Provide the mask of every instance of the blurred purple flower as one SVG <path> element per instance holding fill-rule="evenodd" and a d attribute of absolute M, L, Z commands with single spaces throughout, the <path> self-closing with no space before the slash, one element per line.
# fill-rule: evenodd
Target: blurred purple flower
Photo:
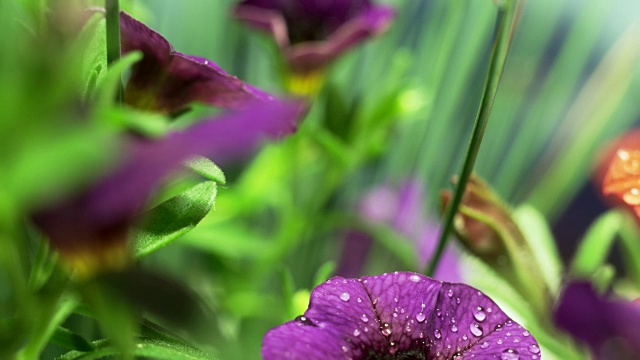
<path fill-rule="evenodd" d="M 292 133 L 296 127 L 296 120 L 303 109 L 299 101 L 277 101 L 246 103 L 242 110 L 200 122 L 182 132 L 170 134 L 161 140 L 131 140 L 124 144 L 124 155 L 119 163 L 109 173 L 88 189 L 38 212 L 33 217 L 35 222 L 48 237 L 53 248 L 57 249 L 72 265 L 102 267 L 113 261 L 126 262 L 127 232 L 151 194 L 168 174 L 178 169 L 182 162 L 195 155 L 205 155 L 216 161 L 220 161 L 241 155 L 252 148 L 263 138 L 275 138 Z"/>
<path fill-rule="evenodd" d="M 304 315 L 270 330 L 263 339 L 262 355 L 265 360 L 284 359 L 463 359 L 474 357 L 480 359 L 539 359 L 541 350 L 531 334 L 512 320 L 489 298 L 478 290 L 466 285 L 437 281 L 418 274 L 406 272 L 397 273 L 351 279 L 335 277 L 320 285 L 312 291 L 309 306 Z"/>
<path fill-rule="evenodd" d="M 125 102 L 134 107 L 166 113 L 174 113 L 187 107 L 190 103 L 197 101 L 218 107 L 235 109 L 250 101 L 259 100 L 273 100 L 270 95 L 247 84 L 228 74 L 211 61 L 200 57 L 186 55 L 174 50 L 171 44 L 161 35 L 124 12 L 121 12 L 120 20 L 122 52 L 126 53 L 137 50 L 143 52 L 143 59 L 133 66 L 131 76 L 125 89 L 124 98 Z"/>
<path fill-rule="evenodd" d="M 235 8 L 235 17 L 250 26 L 269 33 L 273 37 L 292 73 L 307 74 L 322 71 L 331 62 L 346 51 L 369 38 L 385 31 L 395 16 L 395 10 L 389 6 L 375 5 L 368 0 L 243 0 Z"/>
<path fill-rule="evenodd" d="M 421 185 L 418 181 L 410 179 L 406 181 L 397 188 L 389 186 L 382 186 L 374 189 L 366 194 L 362 199 L 358 207 L 358 212 L 361 217 L 372 224 L 386 225 L 415 244 L 418 257 L 418 265 L 421 269 L 426 266 L 435 249 L 440 229 L 439 225 L 430 219 L 422 209 L 426 199 Z M 349 230 L 346 235 L 342 255 L 337 274 L 344 276 L 351 277 L 359 275 L 373 241 L 368 233 L 357 230 Z M 433 276 L 437 279 L 456 282 L 461 280 L 457 258 L 457 253 L 453 247 L 448 247 L 443 255 L 441 265 Z"/>
<path fill-rule="evenodd" d="M 564 330 L 580 341 L 588 345 L 597 359 L 640 359 L 640 304 L 618 300 L 613 300 L 602 297 L 597 294 L 589 282 L 573 282 L 568 284 L 561 295 L 554 316 L 554 320 L 558 327 Z"/>

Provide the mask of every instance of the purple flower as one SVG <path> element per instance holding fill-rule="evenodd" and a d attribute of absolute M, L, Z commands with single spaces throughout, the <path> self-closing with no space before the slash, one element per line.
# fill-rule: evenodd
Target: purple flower
<path fill-rule="evenodd" d="M 252 148 L 263 138 L 276 138 L 293 132 L 302 109 L 300 101 L 278 101 L 248 103 L 241 111 L 227 114 L 200 122 L 182 132 L 170 134 L 166 138 L 155 141 L 131 140 L 124 143 L 125 150 L 123 158 L 110 172 L 91 187 L 46 209 L 39 210 L 33 217 L 35 222 L 48 236 L 53 247 L 58 250 L 71 266 L 80 268 L 113 266 L 120 267 L 127 261 L 127 232 L 151 194 L 168 174 L 178 169 L 182 162 L 197 154 L 209 156 L 216 162 L 241 155 Z"/>
<path fill-rule="evenodd" d="M 320 285 L 312 291 L 309 307 L 304 315 L 270 330 L 264 337 L 262 351 L 264 360 L 289 359 L 464 359 L 474 357 L 478 359 L 539 359 L 541 350 L 533 336 L 507 316 L 494 302 L 481 292 L 467 285 L 437 281 L 416 273 L 396 272 L 397 273 L 351 279 L 335 277 Z"/>
<path fill-rule="evenodd" d="M 421 269 L 426 266 L 435 249 L 440 229 L 439 225 L 430 219 L 423 209 L 426 198 L 421 185 L 417 180 L 409 179 L 396 188 L 388 185 L 376 188 L 366 194 L 362 199 L 358 207 L 358 214 L 370 223 L 388 226 L 401 235 L 413 242 L 416 248 L 418 257 L 418 265 Z M 370 235 L 362 231 L 350 230 L 346 235 L 342 258 L 337 273 L 344 276 L 358 276 L 373 241 Z M 433 276 L 438 279 L 449 281 L 460 281 L 460 276 L 456 250 L 452 247 L 448 247 L 443 256 L 441 265 Z"/>
<path fill-rule="evenodd" d="M 125 89 L 124 98 L 125 102 L 134 107 L 166 113 L 174 113 L 187 107 L 190 103 L 197 101 L 223 108 L 238 108 L 249 101 L 258 100 L 272 100 L 271 96 L 251 86 L 228 74 L 211 61 L 200 57 L 186 55 L 174 50 L 171 44 L 161 35 L 122 11 L 120 18 L 122 52 L 126 53 L 137 50 L 143 52 L 143 59 L 133 66 L 131 76 Z"/>
<path fill-rule="evenodd" d="M 589 282 L 572 282 L 567 285 L 560 298 L 554 316 L 554 320 L 558 327 L 564 330 L 580 341 L 588 345 L 597 359 L 632 359 L 640 358 L 640 304 L 625 301 L 608 299 L 600 296 L 596 293 Z"/>
<path fill-rule="evenodd" d="M 386 30 L 395 16 L 395 11 L 391 7 L 373 4 L 368 0 L 243 0 L 235 7 L 235 17 L 250 26 L 269 33 L 273 37 L 292 73 L 305 74 L 316 73 L 323 70 L 331 62 L 346 51 L 365 40 Z"/>

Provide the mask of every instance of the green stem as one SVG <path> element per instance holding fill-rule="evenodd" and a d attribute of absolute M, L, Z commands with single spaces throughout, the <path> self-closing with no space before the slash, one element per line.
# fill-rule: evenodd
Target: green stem
<path fill-rule="evenodd" d="M 447 240 L 453 226 L 453 221 L 473 169 L 482 140 L 491 112 L 507 56 L 509 47 L 515 28 L 514 20 L 517 8 L 516 4 L 517 0 L 505 2 L 499 9 L 497 19 L 497 31 L 491 54 L 488 72 L 480 105 L 467 151 L 453 199 L 446 211 L 444 224 L 435 253 L 425 273 L 431 277 L 435 271 L 446 245 Z"/>
<path fill-rule="evenodd" d="M 120 43 L 121 45 L 120 26 L 120 21 L 119 0 L 105 0 L 106 20 L 106 32 L 107 54 L 107 62 L 110 67 L 120 58 L 121 52 Z M 118 102 L 122 101 L 122 88 L 121 84 L 118 88 L 117 98 Z"/>

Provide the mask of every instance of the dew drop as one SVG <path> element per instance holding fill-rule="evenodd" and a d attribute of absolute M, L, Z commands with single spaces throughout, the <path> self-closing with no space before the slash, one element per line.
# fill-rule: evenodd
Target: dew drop
<path fill-rule="evenodd" d="M 479 306 L 475 308 L 473 312 L 473 316 L 477 321 L 482 322 L 486 319 L 486 314 L 484 310 L 481 306 Z"/>
<path fill-rule="evenodd" d="M 519 354 L 516 350 L 512 349 L 507 349 L 503 351 L 500 358 L 502 360 L 518 360 L 519 358 Z"/>
<path fill-rule="evenodd" d="M 350 294 L 346 292 L 344 292 L 339 296 L 340 300 L 345 301 L 345 302 L 350 300 Z"/>
<path fill-rule="evenodd" d="M 483 330 L 482 326 L 476 323 L 472 323 L 470 326 L 470 330 L 473 336 L 474 335 L 475 337 L 479 337 L 483 335 Z"/>
<path fill-rule="evenodd" d="M 362 314 L 361 319 L 363 322 L 367 323 L 369 320 L 367 316 L 365 315 L 367 314 Z"/>
<path fill-rule="evenodd" d="M 344 351 L 345 353 L 348 352 L 348 348 L 346 346 L 342 346 L 343 353 Z"/>
<path fill-rule="evenodd" d="M 458 329 L 456 325 L 455 324 L 451 326 L 451 331 L 455 333 L 459 330 Z"/>
<path fill-rule="evenodd" d="M 397 302 L 400 300 L 396 297 L 394 297 L 394 302 L 398 303 Z"/>
<path fill-rule="evenodd" d="M 405 327 L 405 330 L 407 333 L 411 333 L 412 330 L 409 324 L 408 323 Z"/>
<path fill-rule="evenodd" d="M 395 319 L 396 318 L 398 317 L 398 314 L 394 312 L 392 315 Z"/>
<path fill-rule="evenodd" d="M 436 339 L 440 339 L 442 337 L 441 333 L 437 328 L 434 332 L 434 335 Z"/>
<path fill-rule="evenodd" d="M 409 280 L 413 282 L 418 282 L 420 281 L 420 277 L 416 274 L 409 276 Z"/>
<path fill-rule="evenodd" d="M 361 303 L 362 301 L 360 297 L 358 297 L 357 300 L 358 303 Z"/>
<path fill-rule="evenodd" d="M 460 298 L 458 296 L 456 299 L 456 304 L 458 304 L 458 306 L 461 302 Z"/>
<path fill-rule="evenodd" d="M 499 345 L 501 345 L 503 343 L 502 339 L 499 339 L 495 342 Z"/>
<path fill-rule="evenodd" d="M 424 322 L 426 318 L 426 315 L 421 312 L 416 315 L 416 320 L 420 323 Z"/>
<path fill-rule="evenodd" d="M 533 344 L 528 347 L 528 349 L 529 351 L 534 354 L 538 354 L 540 351 L 539 346 L 535 344 Z"/>
<path fill-rule="evenodd" d="M 398 347 L 396 343 L 392 341 L 391 343 L 390 341 L 389 353 L 392 355 L 396 353 L 398 349 Z"/>
<path fill-rule="evenodd" d="M 489 347 L 489 343 L 485 341 L 480 345 L 480 348 L 485 349 Z"/>
<path fill-rule="evenodd" d="M 464 341 L 468 340 L 468 337 L 465 333 L 462 338 Z"/>
<path fill-rule="evenodd" d="M 447 296 L 450 298 L 454 297 L 453 296 L 453 290 L 451 289 L 450 288 L 447 292 Z"/>
<path fill-rule="evenodd" d="M 640 189 L 636 188 L 631 188 L 626 192 L 624 193 L 623 198 L 624 202 L 629 205 L 640 205 Z"/>
<path fill-rule="evenodd" d="M 422 339 L 424 338 L 424 333 L 422 332 L 419 333 L 419 338 Z"/>
<path fill-rule="evenodd" d="M 357 337 L 361 334 L 360 330 L 356 329 L 353 331 L 353 335 L 356 337 Z"/>
<path fill-rule="evenodd" d="M 295 321 L 301 325 L 313 325 L 312 321 L 308 318 L 302 315 L 295 317 Z"/>
<path fill-rule="evenodd" d="M 364 327 L 363 331 L 365 332 L 365 333 L 369 331 L 368 328 L 369 327 Z"/>
<path fill-rule="evenodd" d="M 530 336 L 530 332 L 525 330 L 522 334 L 524 337 L 528 337 Z"/>
<path fill-rule="evenodd" d="M 388 323 L 384 323 L 382 326 L 381 331 L 384 336 L 390 336 L 392 332 L 392 330 L 389 324 Z"/>

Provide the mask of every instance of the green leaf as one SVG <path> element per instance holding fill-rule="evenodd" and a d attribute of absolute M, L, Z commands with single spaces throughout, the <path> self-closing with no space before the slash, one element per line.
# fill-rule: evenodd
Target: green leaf
<path fill-rule="evenodd" d="M 314 287 L 324 282 L 331 277 L 336 269 L 336 261 L 328 261 L 323 263 L 320 267 L 316 272 L 314 279 L 313 285 Z"/>
<path fill-rule="evenodd" d="M 571 273 L 581 277 L 590 277 L 602 266 L 605 261 L 622 223 L 622 214 L 612 211 L 610 211 L 599 217 L 589 228 L 585 236 L 582 240 L 571 265 Z"/>
<path fill-rule="evenodd" d="M 66 349 L 72 350 L 87 351 L 91 351 L 95 347 L 81 336 L 63 327 L 58 327 L 52 337 L 50 341 Z"/>
<path fill-rule="evenodd" d="M 134 253 L 136 257 L 141 257 L 149 254 L 165 246 L 174 240 L 192 230 L 208 213 L 214 206 L 217 189 L 216 182 L 207 181 L 194 186 L 178 195 L 164 202 L 147 212 L 147 220 L 139 230 L 133 244 Z"/>
<path fill-rule="evenodd" d="M 223 172 L 217 165 L 207 158 L 199 156 L 189 160 L 184 163 L 185 166 L 194 172 L 204 177 L 217 183 L 222 185 L 226 184 L 226 180 L 225 176 Z"/>
<path fill-rule="evenodd" d="M 563 268 L 554 237 L 545 218 L 538 210 L 531 206 L 527 205 L 522 205 L 511 214 L 518 225 L 530 247 L 538 263 L 547 284 L 554 294 L 557 294 L 560 286 Z"/>
<path fill-rule="evenodd" d="M 136 343 L 132 352 L 137 357 L 145 357 L 160 360 L 211 360 L 215 358 L 197 349 L 180 342 L 172 342 L 164 340 L 149 338 L 141 338 Z M 105 340 L 99 340 L 92 343 L 96 350 L 88 352 L 72 351 L 57 358 L 59 360 L 85 360 L 100 359 L 106 357 L 113 357 L 121 354 Z"/>
<path fill-rule="evenodd" d="M 95 12 L 82 30 L 78 39 L 79 45 L 83 46 L 82 69 L 83 79 L 85 83 L 84 93 L 85 97 L 90 96 L 95 89 L 98 82 L 102 80 L 107 69 L 106 38 L 104 13 Z"/>

